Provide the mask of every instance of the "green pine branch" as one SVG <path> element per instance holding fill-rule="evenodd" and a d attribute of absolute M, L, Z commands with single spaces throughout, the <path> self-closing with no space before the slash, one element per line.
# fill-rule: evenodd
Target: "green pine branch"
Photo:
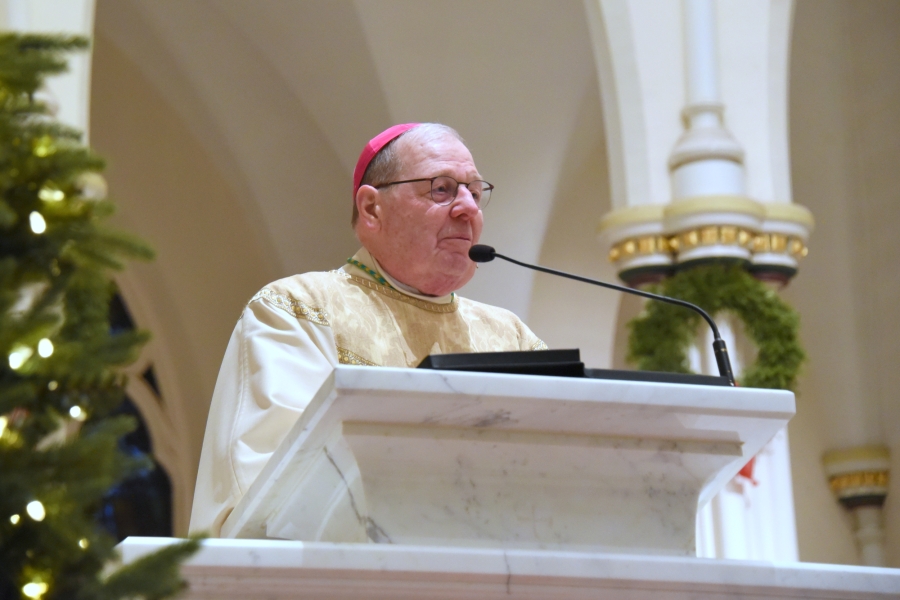
<path fill-rule="evenodd" d="M 711 264 L 684 269 L 668 279 L 657 289 L 660 293 L 694 303 L 712 315 L 727 311 L 743 321 L 747 335 L 757 348 L 756 361 L 745 368 L 739 383 L 748 387 L 793 389 L 806 355 L 799 341 L 800 319 L 796 312 L 770 288 L 736 265 Z M 659 302 L 649 302 L 641 315 L 629 323 L 631 334 L 628 341 L 628 360 L 642 370 L 690 373 L 687 349 L 695 341 L 701 317 L 692 311 Z"/>
<path fill-rule="evenodd" d="M 118 450 L 118 440 L 136 427 L 133 418 L 110 416 L 123 400 L 125 381 L 121 368 L 135 360 L 150 334 L 142 331 L 110 332 L 109 307 L 114 291 L 110 273 L 123 268 L 128 260 L 153 258 L 152 250 L 138 238 L 105 226 L 114 207 L 95 186 L 105 162 L 82 144 L 81 132 L 55 122 L 38 94 L 48 76 L 66 71 L 65 53 L 88 48 L 88 40 L 79 37 L 6 34 L 0 36 L 0 595 L 10 588 L 49 599 L 165 598 L 183 588 L 178 565 L 200 546 L 197 538 L 168 548 L 105 576 L 104 571 L 116 558 L 115 541 L 96 524 L 95 514 L 108 490 L 131 475 L 152 465 L 148 457 L 131 457 Z"/>
<path fill-rule="evenodd" d="M 799 315 L 772 290 L 737 265 L 710 264 L 684 269 L 666 280 L 656 289 L 659 293 L 694 303 L 713 315 L 726 311 L 736 315 L 744 324 L 747 335 L 758 349 L 756 361 L 745 368 L 739 384 L 748 387 L 793 389 L 805 356 L 799 340 Z M 690 373 L 687 349 L 693 343 L 700 324 L 699 314 L 662 302 L 648 302 L 643 313 L 629 324 L 630 330 L 628 360 L 642 370 Z"/>

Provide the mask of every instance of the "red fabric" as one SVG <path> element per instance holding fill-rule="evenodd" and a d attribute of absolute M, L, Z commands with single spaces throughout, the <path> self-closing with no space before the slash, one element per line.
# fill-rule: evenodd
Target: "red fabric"
<path fill-rule="evenodd" d="M 755 464 L 755 456 L 739 471 L 738 475 L 750 481 L 754 486 L 758 484 L 753 475 Z"/>
<path fill-rule="evenodd" d="M 354 177 L 353 194 L 355 200 L 355 195 L 361 185 L 361 181 L 369 164 L 376 154 L 390 142 L 405 132 L 420 124 L 418 123 L 408 123 L 395 125 L 387 129 L 370 140 L 361 153 L 354 171 Z"/>

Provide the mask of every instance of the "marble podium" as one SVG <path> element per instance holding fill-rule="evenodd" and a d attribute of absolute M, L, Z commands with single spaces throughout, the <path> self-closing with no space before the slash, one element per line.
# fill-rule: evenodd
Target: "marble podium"
<path fill-rule="evenodd" d="M 379 543 L 418 546 L 552 550 L 694 556 L 696 512 L 794 415 L 794 395 L 785 391 L 620 381 L 343 366 L 336 368 L 222 528 L 222 537 L 338 543 Z"/>
<path fill-rule="evenodd" d="M 794 398 L 790 392 L 667 384 L 354 367 L 337 368 L 224 525 L 224 539 L 207 540 L 182 569 L 189 586 L 185 600 L 238 599 L 461 599 L 656 600 L 809 598 L 843 600 L 883 600 L 900 597 L 900 570 L 833 565 L 789 564 L 698 559 L 694 553 L 695 514 L 794 414 Z M 126 564 L 177 540 L 165 538 L 128 538 L 119 546 Z"/>

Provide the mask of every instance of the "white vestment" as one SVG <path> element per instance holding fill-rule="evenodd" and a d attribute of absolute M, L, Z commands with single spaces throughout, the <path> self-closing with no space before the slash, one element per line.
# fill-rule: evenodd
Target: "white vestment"
<path fill-rule="evenodd" d="M 360 250 L 353 259 L 377 272 L 375 277 L 358 267 L 348 265 L 336 271 L 308 273 L 282 279 L 266 286 L 250 300 L 232 334 L 221 366 L 210 409 L 193 502 L 190 530 L 218 537 L 222 525 L 336 364 L 406 367 L 416 367 L 427 355 L 443 353 L 536 350 L 547 348 L 512 312 L 451 295 L 439 299 L 421 296 L 389 278 L 365 250 Z"/>

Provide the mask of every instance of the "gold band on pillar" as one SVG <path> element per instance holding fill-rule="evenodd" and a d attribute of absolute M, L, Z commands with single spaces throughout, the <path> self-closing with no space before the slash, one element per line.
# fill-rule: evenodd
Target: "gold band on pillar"
<path fill-rule="evenodd" d="M 658 235 L 653 235 L 627 239 L 613 245 L 609 252 L 609 258 L 611 262 L 615 262 L 623 258 L 638 255 L 650 255 L 660 253 L 671 253 L 670 239 L 664 236 Z"/>
<path fill-rule="evenodd" d="M 822 459 L 825 472 L 829 480 L 829 485 L 840 504 L 853 514 L 855 523 L 854 534 L 859 548 L 861 564 L 872 566 L 885 566 L 885 533 L 882 512 L 889 485 L 890 451 L 885 445 L 855 447 L 832 450 L 825 453 Z"/>
<path fill-rule="evenodd" d="M 888 448 L 881 446 L 864 446 L 828 451 L 823 457 L 823 462 L 830 486 L 837 499 L 844 507 L 851 509 L 862 506 L 882 506 L 888 492 L 890 456 Z"/>
<path fill-rule="evenodd" d="M 759 202 L 743 196 L 704 196 L 692 198 L 680 198 L 666 205 L 640 205 L 617 209 L 605 215 L 598 228 L 602 244 L 607 244 L 609 261 L 615 263 L 621 278 L 630 284 L 643 279 L 664 278 L 676 270 L 678 266 L 718 259 L 743 262 L 754 276 L 762 280 L 785 284 L 796 274 L 799 261 L 808 254 L 807 240 L 814 226 L 814 221 L 808 209 L 789 202 Z"/>
<path fill-rule="evenodd" d="M 772 252 L 789 254 L 797 258 L 805 257 L 809 250 L 801 238 L 779 234 L 760 234 L 747 229 L 733 226 L 706 226 L 681 232 L 672 236 L 659 235 L 630 238 L 617 243 L 609 250 L 609 258 L 612 263 L 629 256 L 654 254 L 659 252 L 676 253 L 681 249 L 688 249 L 703 245 L 734 245 L 748 248 L 755 252 Z"/>
<path fill-rule="evenodd" d="M 753 237 L 751 248 L 754 253 L 769 252 L 790 254 L 796 258 L 802 258 L 808 255 L 808 249 L 803 240 L 797 237 L 782 235 L 784 234 L 758 234 Z"/>

